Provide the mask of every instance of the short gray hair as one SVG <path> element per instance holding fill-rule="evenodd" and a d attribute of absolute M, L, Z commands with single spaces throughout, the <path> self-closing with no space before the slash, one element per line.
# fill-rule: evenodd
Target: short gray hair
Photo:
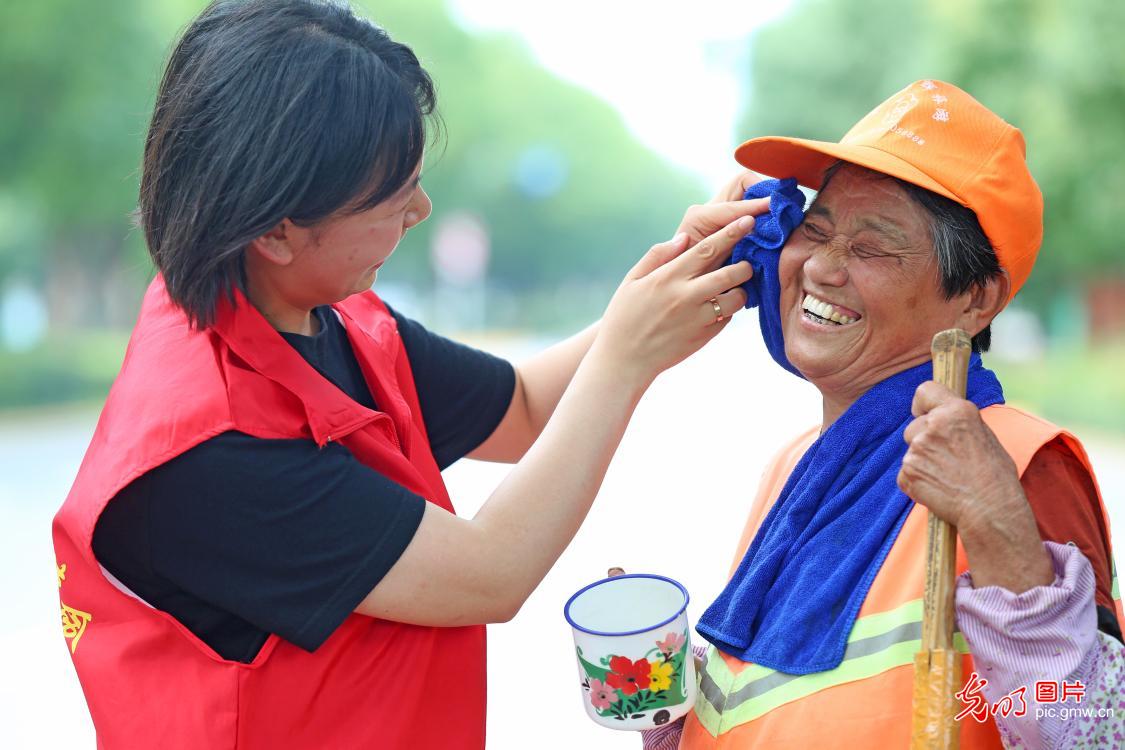
<path fill-rule="evenodd" d="M 937 260 L 942 290 L 948 299 L 984 284 L 1003 273 L 998 259 L 974 212 L 970 209 L 946 197 L 907 181 L 869 169 L 869 173 L 895 181 L 927 215 L 931 240 Z M 986 352 L 990 348 L 991 332 L 989 324 L 972 338 L 973 352 Z M 849 162 L 837 161 L 825 170 L 821 190 L 825 188 L 836 173 Z"/>

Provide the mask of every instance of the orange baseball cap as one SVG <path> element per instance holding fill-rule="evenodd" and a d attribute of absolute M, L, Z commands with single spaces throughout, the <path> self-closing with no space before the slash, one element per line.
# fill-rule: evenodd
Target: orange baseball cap
<path fill-rule="evenodd" d="M 1043 238 L 1043 197 L 1027 166 L 1025 143 L 1021 132 L 954 85 L 936 80 L 916 81 L 878 106 L 847 132 L 839 143 L 771 136 L 750 139 L 737 148 L 734 156 L 740 164 L 762 174 L 775 177 L 795 177 L 801 185 L 819 190 L 825 169 L 839 159 L 905 180 L 958 202 L 974 211 L 1012 285 L 1010 300 L 1030 275 Z"/>

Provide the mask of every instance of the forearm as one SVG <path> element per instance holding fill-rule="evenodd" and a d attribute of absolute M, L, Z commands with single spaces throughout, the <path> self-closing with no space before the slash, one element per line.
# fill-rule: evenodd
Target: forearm
<path fill-rule="evenodd" d="M 493 572 L 496 591 L 512 602 L 516 610 L 545 575 L 573 537 L 588 512 L 634 410 L 648 383 L 646 379 L 625 374 L 609 359 L 592 352 L 579 366 L 538 440 L 472 520 L 487 541 L 488 565 Z"/>
<path fill-rule="evenodd" d="M 958 529 L 972 576 L 973 585 L 977 588 L 996 586 L 1018 594 L 1035 587 L 1050 585 L 1055 578 L 1053 568 L 1029 505 L 1017 482 L 1010 496 L 981 505 L 985 510 L 973 516 Z"/>
<path fill-rule="evenodd" d="M 581 332 L 552 346 L 516 367 L 516 384 L 507 413 L 488 439 L 470 453 L 469 457 L 480 460 L 514 463 L 520 461 L 542 432 L 595 338 L 599 324 L 595 323 Z"/>
<path fill-rule="evenodd" d="M 528 443 L 532 443 L 542 432 L 575 374 L 579 365 L 589 350 L 596 336 L 598 326 L 597 321 L 579 333 L 546 349 L 517 366 L 517 377 L 520 382 L 526 404 L 527 421 L 532 434 Z"/>
<path fill-rule="evenodd" d="M 614 453 L 650 377 L 626 372 L 619 361 L 592 352 L 582 363 L 542 435 L 472 519 L 461 518 L 428 504 L 418 531 L 395 565 L 358 608 L 361 614 L 424 625 L 452 626 L 504 621 L 513 617 L 571 540 L 589 510 Z"/>

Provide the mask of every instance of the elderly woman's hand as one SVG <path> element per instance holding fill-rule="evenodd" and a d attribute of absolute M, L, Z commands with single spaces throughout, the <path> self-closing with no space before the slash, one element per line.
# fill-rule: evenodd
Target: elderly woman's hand
<path fill-rule="evenodd" d="M 1054 572 L 1020 482 L 1015 463 L 983 421 L 978 408 L 932 380 L 918 387 L 911 407 L 915 418 L 903 435 L 909 446 L 897 482 L 905 494 L 957 528 L 966 552 L 975 588 L 997 584 L 1018 594 L 1037 585 L 1049 585 L 1054 579 Z"/>

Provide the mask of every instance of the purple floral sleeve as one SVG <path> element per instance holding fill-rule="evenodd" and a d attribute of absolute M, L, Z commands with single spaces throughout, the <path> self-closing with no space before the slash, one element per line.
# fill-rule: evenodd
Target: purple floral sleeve
<path fill-rule="evenodd" d="M 979 677 L 981 690 L 993 708 L 993 717 L 1007 747 L 1050 750 L 1087 747 L 1108 748 L 1125 747 L 1125 663 L 1121 644 L 1097 631 L 1094 597 L 1095 580 L 1089 563 L 1076 546 L 1044 543 L 1056 571 L 1054 584 L 1035 588 L 1018 595 L 999 587 L 972 588 L 971 570 L 958 579 L 956 594 L 957 622 L 970 647 Z M 981 720 L 970 714 L 964 721 Z"/>

